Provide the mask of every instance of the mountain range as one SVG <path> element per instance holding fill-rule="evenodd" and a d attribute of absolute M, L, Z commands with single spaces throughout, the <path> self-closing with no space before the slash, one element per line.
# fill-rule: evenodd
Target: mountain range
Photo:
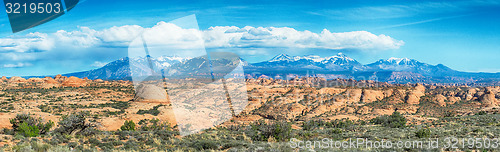
<path fill-rule="evenodd" d="M 345 79 L 370 80 L 393 83 L 437 83 L 477 85 L 498 85 L 500 78 L 500 73 L 472 73 L 456 71 L 442 64 L 433 65 L 421 62 L 414 59 L 402 58 L 396 58 L 382 59 L 372 63 L 364 65 L 342 53 L 328 57 L 322 57 L 314 55 L 298 56 L 292 56 L 285 54 L 280 54 L 267 61 L 256 63 L 248 63 L 242 59 L 240 63 L 243 65 L 245 73 L 248 77 L 256 77 L 265 76 L 269 77 L 278 76 L 320 76 L 329 79 L 341 78 Z M 131 59 L 126 57 L 121 59 L 114 61 L 100 68 L 88 71 L 65 74 L 67 76 L 86 77 L 90 79 L 104 79 L 108 80 L 127 79 L 131 79 L 131 73 L 138 74 L 147 74 L 149 62 L 144 58 L 135 58 Z M 156 58 L 150 57 L 151 63 L 155 68 L 167 70 L 161 72 L 168 73 L 182 71 L 182 69 L 195 69 L 206 63 L 206 57 L 187 58 L 162 56 Z M 212 64 L 217 64 L 217 67 L 229 67 L 233 68 L 238 63 L 231 60 L 224 60 L 219 59 L 211 60 Z M 135 66 L 128 66 L 131 64 Z"/>

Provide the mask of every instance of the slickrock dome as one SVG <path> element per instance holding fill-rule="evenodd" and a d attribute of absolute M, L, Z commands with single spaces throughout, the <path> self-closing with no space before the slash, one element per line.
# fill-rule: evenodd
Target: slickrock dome
<path fill-rule="evenodd" d="M 2 81 L 6 81 L 9 80 L 5 77 L 7 76 L 2 76 L 2 78 L 0 80 Z"/>
<path fill-rule="evenodd" d="M 76 77 L 72 76 L 68 78 L 67 78 L 62 81 L 62 85 L 65 86 L 78 87 L 86 85 L 86 81 Z"/>
<path fill-rule="evenodd" d="M 67 77 L 65 76 L 61 76 L 63 75 L 59 74 L 54 77 L 55 80 L 60 82 L 64 81 Z"/>
<path fill-rule="evenodd" d="M 166 90 L 163 87 L 152 84 L 142 84 L 136 88 L 136 94 L 134 98 L 134 101 L 144 101 L 163 102 L 168 102 Z"/>
<path fill-rule="evenodd" d="M 406 98 L 406 102 L 409 104 L 419 104 L 420 102 L 420 98 L 425 95 L 425 88 L 423 85 L 419 84 L 416 84 L 418 85 L 411 91 L 409 93 Z"/>
<path fill-rule="evenodd" d="M 432 101 L 433 101 L 437 104 L 443 107 L 447 105 L 445 101 L 446 100 L 448 99 L 444 96 L 440 94 L 439 94 L 437 95 L 436 95 Z"/>
<path fill-rule="evenodd" d="M 30 78 L 26 81 L 31 82 L 44 82 L 44 80 L 40 78 Z"/>
<path fill-rule="evenodd" d="M 13 77 L 11 77 L 8 81 L 9 83 L 22 82 L 26 82 L 27 80 L 23 78 L 15 76 Z"/>
<path fill-rule="evenodd" d="M 45 83 L 53 84 L 57 84 L 58 82 L 51 77 L 45 77 L 44 79 Z"/>
<path fill-rule="evenodd" d="M 491 91 L 487 90 L 489 91 L 485 91 L 487 92 L 481 96 L 480 100 L 485 106 L 490 107 L 497 106 L 498 104 L 498 102 L 496 98 L 495 99 L 495 94 Z"/>

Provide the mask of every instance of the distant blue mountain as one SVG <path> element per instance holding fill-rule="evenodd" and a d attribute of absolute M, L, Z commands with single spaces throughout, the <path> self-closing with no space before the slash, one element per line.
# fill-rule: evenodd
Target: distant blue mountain
<path fill-rule="evenodd" d="M 465 84 L 478 83 L 495 84 L 500 81 L 500 73 L 470 73 L 457 71 L 445 66 L 441 64 L 433 65 L 406 58 L 396 58 L 382 59 L 370 64 L 364 65 L 353 59 L 341 53 L 328 57 L 322 57 L 313 55 L 301 56 L 292 56 L 285 54 L 280 54 L 267 61 L 256 63 L 252 63 L 242 62 L 246 73 L 270 76 L 291 74 L 300 75 L 305 75 L 313 73 L 317 76 L 325 76 L 328 78 L 343 78 L 366 79 L 376 77 L 377 81 L 396 83 L 444 83 Z M 112 62 L 100 68 L 88 71 L 66 74 L 64 76 L 88 77 L 86 78 L 93 79 L 120 80 L 121 79 L 130 80 L 131 72 L 147 74 L 149 69 L 147 61 L 143 58 L 135 59 L 123 58 Z M 159 57 L 150 59 L 155 67 L 171 71 L 181 71 L 184 69 L 195 69 L 202 64 L 207 64 L 198 58 Z M 219 67 L 228 66 L 234 66 L 235 62 L 223 60 L 214 61 Z M 131 70 L 129 65 L 131 59 L 135 65 Z"/>
<path fill-rule="evenodd" d="M 150 71 L 149 64 L 146 58 L 139 58 L 131 59 L 126 57 L 121 59 L 111 62 L 100 68 L 88 71 L 73 73 L 65 74 L 65 76 L 74 76 L 82 78 L 86 77 L 90 79 L 118 80 L 131 80 L 131 72 L 132 70 L 136 73 L 140 74 L 141 73 L 145 75 Z M 163 69 L 190 59 L 191 58 L 169 57 L 162 56 L 157 58 L 151 58 L 154 67 L 161 69 Z M 135 65 L 131 70 L 130 65 L 130 60 L 133 60 Z"/>
<path fill-rule="evenodd" d="M 304 69 L 319 70 L 336 71 L 357 70 L 363 66 L 357 61 L 341 53 L 337 54 L 337 55 L 329 57 L 324 57 L 324 58 L 317 56 L 313 55 L 303 56 L 290 56 L 285 54 L 281 54 L 275 57 L 268 61 L 256 63 L 250 65 L 257 68 L 272 68 L 295 69 Z"/>
<path fill-rule="evenodd" d="M 366 65 L 366 70 L 369 71 L 402 71 L 418 73 L 426 75 L 431 75 L 439 73 L 439 74 L 448 73 L 454 73 L 458 72 L 441 64 L 435 65 L 426 64 L 413 59 L 403 58 L 390 58 L 386 60 L 380 60 L 370 64 Z"/>

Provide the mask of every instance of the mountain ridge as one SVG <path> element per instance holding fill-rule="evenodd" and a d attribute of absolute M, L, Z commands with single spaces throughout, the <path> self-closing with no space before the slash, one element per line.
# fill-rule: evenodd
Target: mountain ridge
<path fill-rule="evenodd" d="M 395 58 L 381 59 L 374 62 L 364 65 L 342 53 L 327 57 L 322 57 L 315 55 L 293 56 L 285 54 L 279 54 L 266 61 L 254 63 L 249 63 L 241 58 L 246 75 L 255 74 L 253 77 L 264 75 L 268 76 L 293 74 L 299 76 L 305 76 L 315 72 L 315 76 L 325 76 L 328 78 L 340 78 L 367 79 L 371 77 L 377 77 L 378 81 L 396 83 L 452 83 L 456 84 L 479 83 L 497 83 L 500 78 L 500 73 L 481 73 L 463 72 L 452 69 L 442 64 L 433 65 L 421 62 L 415 59 L 403 58 Z M 130 71 L 135 70 L 135 74 L 139 70 L 145 71 L 148 67 L 146 58 L 138 59 L 133 59 L 135 63 L 139 63 L 139 67 L 134 65 L 135 69 L 130 69 L 129 62 L 130 58 L 126 57 L 111 62 L 100 68 L 87 71 L 64 74 L 67 76 L 86 77 L 90 79 L 123 80 L 130 80 L 131 76 Z M 162 68 L 190 68 L 196 65 L 182 65 L 195 58 L 186 58 L 162 56 L 157 58 L 151 58 L 152 63 L 157 67 Z M 219 62 L 217 64 L 225 64 Z"/>

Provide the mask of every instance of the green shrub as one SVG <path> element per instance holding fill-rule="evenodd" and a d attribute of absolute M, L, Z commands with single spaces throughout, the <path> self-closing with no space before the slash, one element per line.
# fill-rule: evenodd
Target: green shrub
<path fill-rule="evenodd" d="M 385 115 L 374 118 L 375 119 L 369 120 L 374 124 L 379 124 L 386 127 L 395 128 L 402 128 L 406 127 L 407 119 L 398 112 L 396 111 L 391 115 L 389 116 Z"/>
<path fill-rule="evenodd" d="M 52 147 L 48 144 L 46 144 L 36 138 L 32 138 L 32 140 L 30 142 L 31 147 L 33 151 L 38 152 L 45 152 L 47 151 Z"/>
<path fill-rule="evenodd" d="M 137 114 L 142 114 L 140 115 L 146 114 L 150 114 L 156 116 L 161 112 L 157 109 L 160 107 L 163 106 L 166 106 L 161 104 L 156 106 L 155 105 L 152 109 L 146 110 L 142 110 L 142 109 L 137 112 Z"/>
<path fill-rule="evenodd" d="M 125 143 L 123 147 L 124 149 L 131 150 L 139 151 L 140 146 L 138 142 L 135 140 L 129 140 L 126 142 Z"/>
<path fill-rule="evenodd" d="M 48 122 L 44 123 L 43 122 L 42 118 L 36 118 L 32 117 L 28 114 L 17 114 L 15 118 L 9 120 L 12 125 L 12 129 L 13 127 L 14 132 L 19 132 L 23 134 L 24 131 L 28 131 L 25 129 L 31 129 L 32 127 L 36 127 L 38 131 L 39 130 L 37 135 L 46 134 L 47 134 L 54 125 L 54 122 L 53 122 L 49 120 Z M 26 124 L 25 128 L 22 128 L 25 130 L 21 130 L 21 125 L 25 123 Z"/>
<path fill-rule="evenodd" d="M 133 131 L 137 130 L 135 128 L 136 124 L 131 120 L 129 121 L 125 121 L 124 124 L 119 128 L 123 131 Z"/>
<path fill-rule="evenodd" d="M 144 131 L 148 131 L 165 130 L 171 130 L 173 129 L 168 122 L 160 122 L 160 120 L 155 118 L 150 120 L 148 119 L 144 119 L 138 122 L 140 123 L 137 124 L 141 125 L 140 130 Z"/>
<path fill-rule="evenodd" d="M 429 128 L 421 128 L 423 129 L 419 129 L 416 133 L 415 131 L 415 136 L 419 138 L 429 138 L 431 136 L 431 132 Z"/>
<path fill-rule="evenodd" d="M 347 118 L 342 118 L 344 119 L 337 119 L 330 122 L 328 127 L 335 128 L 340 128 L 344 129 L 349 130 L 355 126 L 355 122 Z"/>
<path fill-rule="evenodd" d="M 59 124 L 59 128 L 57 128 L 54 130 L 56 133 L 65 134 L 87 135 L 92 135 L 96 134 L 98 130 L 96 128 L 97 125 L 86 120 L 86 118 L 88 114 L 84 112 L 80 112 L 74 114 L 62 116 L 61 119 L 58 124 Z"/>
<path fill-rule="evenodd" d="M 344 119 L 336 119 L 330 122 L 322 120 L 312 120 L 303 122 L 302 125 L 303 130 L 313 130 L 321 128 L 338 128 L 348 130 L 353 130 L 357 123 L 358 124 L 363 124 L 365 123 L 361 121 L 355 122 L 347 118 L 342 118 Z"/>
<path fill-rule="evenodd" d="M 251 124 L 249 128 L 246 130 L 246 134 L 247 134 L 255 141 L 266 141 L 271 137 L 272 137 L 278 141 L 285 141 L 291 138 L 292 134 L 291 133 L 292 129 L 291 128 L 291 123 L 287 122 L 281 122 L 267 123 L 263 121 L 258 121 L 256 122 Z"/>
<path fill-rule="evenodd" d="M 144 119 L 138 122 L 138 124 L 141 125 L 139 128 L 140 131 L 147 131 L 151 132 L 158 137 L 162 139 L 167 140 L 175 136 L 180 134 L 178 130 L 177 131 L 177 126 L 173 126 L 173 127 L 167 122 L 162 122 L 158 119 Z"/>
<path fill-rule="evenodd" d="M 34 137 L 38 136 L 40 131 L 37 126 L 33 125 L 34 126 L 29 125 L 25 122 L 23 122 L 19 127 L 19 132 L 22 134 L 26 137 Z"/>
<path fill-rule="evenodd" d="M 216 141 L 210 140 L 197 140 L 193 142 L 192 142 L 190 146 L 191 147 L 196 148 L 196 149 L 201 151 L 202 150 L 214 150 L 218 149 L 219 145 Z"/>
<path fill-rule="evenodd" d="M 326 126 L 328 122 L 322 121 L 324 120 L 318 119 L 320 120 L 314 120 L 304 121 L 302 124 L 303 131 L 304 130 L 312 130 Z"/>
<path fill-rule="evenodd" d="M 479 112 L 475 114 L 477 115 L 486 115 L 488 113 L 485 111 L 479 111 Z"/>

